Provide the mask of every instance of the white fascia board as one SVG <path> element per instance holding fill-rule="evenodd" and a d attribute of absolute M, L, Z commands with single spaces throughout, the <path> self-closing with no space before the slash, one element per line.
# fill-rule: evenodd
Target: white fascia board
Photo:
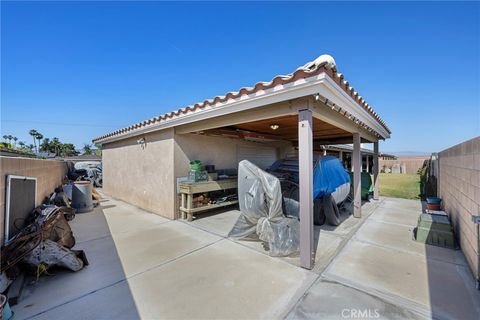
<path fill-rule="evenodd" d="M 268 105 L 311 95 L 318 93 L 318 87 L 327 77 L 324 72 L 318 75 L 308 78 L 298 80 L 294 82 L 279 86 L 266 90 L 261 90 L 249 95 L 245 95 L 235 99 L 231 99 L 223 103 L 218 103 L 213 106 L 209 106 L 197 111 L 190 112 L 184 115 L 176 116 L 174 118 L 164 121 L 124 134 L 99 140 L 95 143 L 103 144 L 135 136 L 169 128 L 215 117 Z"/>
<path fill-rule="evenodd" d="M 326 77 L 324 83 L 323 81 L 324 86 L 319 93 L 358 119 L 363 122 L 378 133 L 384 138 L 390 138 L 390 135 L 386 129 L 367 111 L 362 107 L 350 96 L 341 88 L 330 77 Z"/>

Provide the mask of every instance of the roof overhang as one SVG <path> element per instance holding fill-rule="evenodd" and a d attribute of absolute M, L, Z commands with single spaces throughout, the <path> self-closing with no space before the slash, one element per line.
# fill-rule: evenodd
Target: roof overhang
<path fill-rule="evenodd" d="M 329 107 L 343 115 L 358 124 L 359 130 L 367 128 L 372 132 L 380 139 L 390 138 L 390 134 L 381 123 L 362 107 L 350 96 L 326 73 L 321 73 L 310 77 L 299 79 L 293 82 L 278 85 L 266 90 L 259 90 L 251 94 L 242 95 L 235 99 L 229 99 L 224 102 L 219 102 L 212 105 L 208 105 L 201 109 L 192 110 L 179 114 L 167 119 L 144 126 L 140 126 L 129 131 L 111 136 L 102 137 L 92 141 L 97 144 L 104 144 L 128 138 L 195 122 L 222 116 L 291 100 L 303 97 L 314 97 L 329 101 L 324 101 L 326 107 Z"/>

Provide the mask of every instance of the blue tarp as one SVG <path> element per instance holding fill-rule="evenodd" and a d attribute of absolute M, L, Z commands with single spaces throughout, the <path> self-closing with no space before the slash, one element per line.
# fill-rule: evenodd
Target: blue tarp
<path fill-rule="evenodd" d="M 343 184 L 351 182 L 349 175 L 338 158 L 331 156 L 324 156 L 320 158 L 320 163 L 314 168 L 313 179 L 313 194 L 315 199 L 334 192 L 337 188 Z M 288 174 L 294 182 L 299 183 L 299 165 L 298 160 L 292 160 L 280 160 L 275 162 L 270 168 L 269 172 Z"/>
<path fill-rule="evenodd" d="M 315 167 L 313 175 L 313 195 L 315 199 L 334 192 L 336 188 L 346 183 L 350 183 L 350 177 L 337 157 L 329 156 L 325 156 L 320 159 L 320 163 Z"/>

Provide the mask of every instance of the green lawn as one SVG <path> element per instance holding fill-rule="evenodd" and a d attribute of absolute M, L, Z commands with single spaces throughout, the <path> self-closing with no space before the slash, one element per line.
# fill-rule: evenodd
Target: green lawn
<path fill-rule="evenodd" d="M 379 191 L 381 196 L 410 199 L 419 199 L 420 187 L 420 175 L 414 174 L 392 174 L 380 173 L 379 178 Z"/>

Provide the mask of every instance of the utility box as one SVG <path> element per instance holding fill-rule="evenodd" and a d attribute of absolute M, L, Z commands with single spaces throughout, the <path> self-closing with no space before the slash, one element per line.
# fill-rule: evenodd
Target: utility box
<path fill-rule="evenodd" d="M 414 231 L 414 236 L 416 241 L 427 244 L 432 245 L 448 248 L 455 249 L 456 245 L 453 230 L 448 217 L 441 215 L 421 214 L 419 218 L 417 226 Z"/>

